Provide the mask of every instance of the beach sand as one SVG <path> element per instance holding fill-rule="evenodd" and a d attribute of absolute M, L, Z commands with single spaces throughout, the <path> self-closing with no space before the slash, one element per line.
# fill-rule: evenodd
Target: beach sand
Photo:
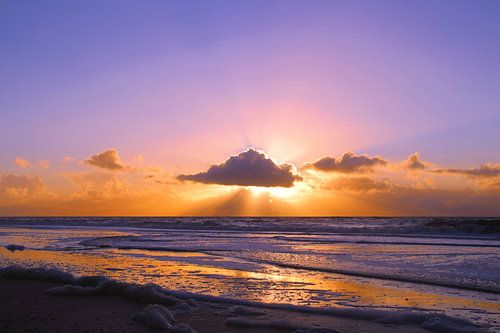
<path fill-rule="evenodd" d="M 62 284 L 50 282 L 8 279 L 0 279 L 0 332 L 156 332 L 160 331 L 147 328 L 144 324 L 133 320 L 134 315 L 146 307 L 148 303 L 134 302 L 120 296 L 110 295 L 76 296 L 49 295 L 44 291 Z M 264 333 L 293 332 L 299 327 L 313 328 L 320 327 L 334 329 L 343 333 L 356 332 L 377 333 L 375 332 L 415 333 L 428 331 L 417 326 L 405 325 L 386 325 L 369 321 L 334 317 L 326 315 L 309 314 L 271 309 L 254 309 L 261 314 L 234 314 L 234 307 L 229 304 L 216 304 L 205 302 L 198 302 L 198 309 L 192 313 L 175 315 L 176 322 L 186 324 L 199 332 L 260 332 Z M 264 327 L 272 322 L 291 326 L 287 328 Z M 235 323 L 246 326 L 234 326 Z"/>

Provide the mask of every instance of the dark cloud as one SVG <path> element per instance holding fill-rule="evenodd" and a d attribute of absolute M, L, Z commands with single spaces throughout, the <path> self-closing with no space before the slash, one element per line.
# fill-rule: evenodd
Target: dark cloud
<path fill-rule="evenodd" d="M 180 175 L 176 178 L 182 181 L 190 181 L 209 184 L 252 186 L 275 187 L 289 187 L 293 186 L 294 181 L 301 181 L 302 177 L 294 173 L 293 166 L 288 164 L 284 164 L 278 165 L 263 153 L 250 148 L 249 149 L 234 156 L 232 156 L 222 164 L 212 165 L 207 171 L 191 175 Z"/>
<path fill-rule="evenodd" d="M 95 166 L 99 168 L 116 171 L 123 171 L 131 169 L 121 161 L 118 151 L 115 149 L 109 149 L 105 151 L 97 154 L 90 157 L 86 160 L 84 162 L 90 165 Z"/>
<path fill-rule="evenodd" d="M 408 169 L 411 170 L 422 170 L 426 168 L 426 166 L 424 162 L 420 160 L 419 152 L 415 152 L 417 153 L 412 154 L 403 162 L 403 166 Z"/>
<path fill-rule="evenodd" d="M 367 155 L 357 155 L 351 152 L 345 152 L 341 158 L 328 157 L 324 157 L 312 163 L 306 163 L 303 168 L 309 169 L 313 169 L 326 172 L 352 173 L 357 172 L 361 173 L 366 172 L 372 172 L 373 167 L 386 165 L 388 162 L 380 157 L 376 156 L 371 158 Z"/>
<path fill-rule="evenodd" d="M 439 173 L 456 174 L 470 176 L 470 177 L 491 178 L 495 177 L 500 176 L 500 163 L 495 164 L 482 164 L 479 168 L 465 169 L 456 169 L 450 168 L 436 169 L 432 172 Z"/>

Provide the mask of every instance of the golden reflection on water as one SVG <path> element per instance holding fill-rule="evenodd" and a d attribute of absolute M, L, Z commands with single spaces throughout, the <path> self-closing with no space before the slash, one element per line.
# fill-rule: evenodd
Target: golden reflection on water
<path fill-rule="evenodd" d="M 331 306 L 340 306 L 337 302 L 362 305 L 380 305 L 390 307 L 414 307 L 432 309 L 474 308 L 474 309 L 498 312 L 500 308 L 497 295 L 493 295 L 491 300 L 436 294 L 401 287 L 399 283 L 393 281 L 392 286 L 378 280 L 359 279 L 347 276 L 302 271 L 263 265 L 261 271 L 254 271 L 211 266 L 209 260 L 221 261 L 226 259 L 200 253 L 176 252 L 156 252 L 144 250 L 101 250 L 81 252 L 43 251 L 26 250 L 13 252 L 0 248 L 0 262 L 2 266 L 8 263 L 23 263 L 35 266 L 42 265 L 54 266 L 83 275 L 101 274 L 123 281 L 137 283 L 156 283 L 166 288 L 220 296 L 244 298 L 267 303 L 284 303 L 298 305 Z M 204 259 L 208 260 L 205 264 L 189 263 L 193 259 Z M 159 255 L 161 259 L 153 258 Z"/>

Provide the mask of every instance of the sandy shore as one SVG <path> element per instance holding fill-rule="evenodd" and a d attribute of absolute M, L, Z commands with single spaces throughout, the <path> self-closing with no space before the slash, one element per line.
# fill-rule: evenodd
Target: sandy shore
<path fill-rule="evenodd" d="M 144 309 L 148 304 L 129 300 L 121 296 L 113 295 L 93 295 L 87 296 L 55 295 L 47 294 L 45 290 L 62 285 L 54 282 L 7 279 L 0 279 L 0 331 L 5 332 L 158 332 L 133 319 L 136 314 Z M 198 302 L 196 311 L 189 313 L 175 315 L 175 323 L 185 323 L 194 330 L 201 332 L 261 332 L 265 333 L 282 332 L 295 332 L 302 327 L 304 332 L 321 332 L 313 329 L 318 327 L 333 329 L 343 333 L 356 332 L 402 332 L 415 333 L 428 331 L 417 326 L 405 325 L 386 325 L 369 321 L 334 317 L 325 315 L 308 314 L 271 309 L 259 309 L 243 308 L 250 311 L 236 311 L 232 305 Z"/>

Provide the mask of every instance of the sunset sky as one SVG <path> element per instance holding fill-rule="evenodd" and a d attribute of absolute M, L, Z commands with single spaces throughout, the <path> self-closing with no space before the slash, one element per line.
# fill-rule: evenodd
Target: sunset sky
<path fill-rule="evenodd" d="M 184 1 L 4 1 L 0 3 L 0 215 L 500 215 L 500 1 Z"/>

